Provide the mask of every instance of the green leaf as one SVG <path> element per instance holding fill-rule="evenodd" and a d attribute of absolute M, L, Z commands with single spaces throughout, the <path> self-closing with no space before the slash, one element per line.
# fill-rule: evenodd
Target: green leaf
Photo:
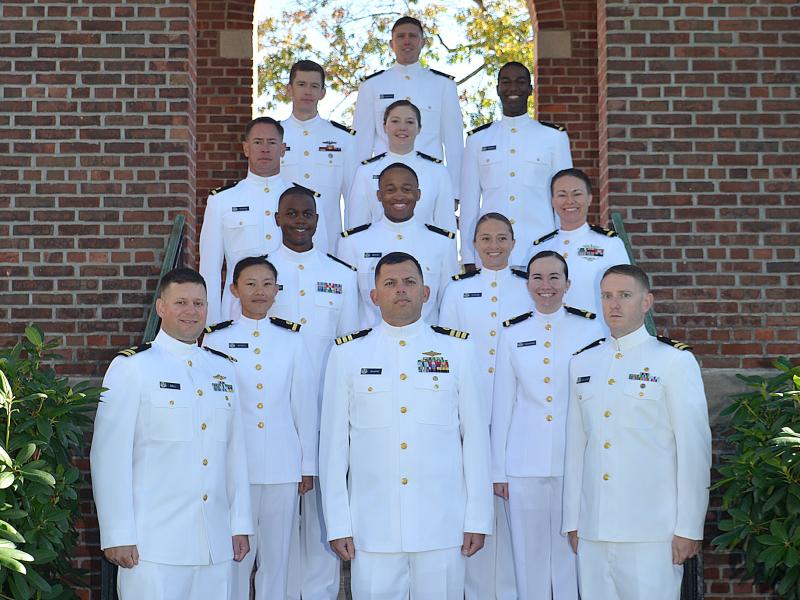
<path fill-rule="evenodd" d="M 12 485 L 15 479 L 14 473 L 7 471 L 3 471 L 5 472 L 0 472 L 0 489 L 5 489 Z"/>
<path fill-rule="evenodd" d="M 25 542 L 24 537 L 20 535 L 18 531 L 9 523 L 0 519 L 0 536 L 13 542 L 17 543 L 21 543 Z"/>
<path fill-rule="evenodd" d="M 25 332 L 26 337 L 32 344 L 38 348 L 43 345 L 43 332 L 37 327 L 33 325 L 26 327 Z"/>
<path fill-rule="evenodd" d="M 36 445 L 33 443 L 28 443 L 20 449 L 21 450 L 17 453 L 16 460 L 18 464 L 23 464 L 27 462 L 33 455 L 36 450 Z"/>
<path fill-rule="evenodd" d="M 34 569 L 29 567 L 27 570 L 27 574 L 26 577 L 34 587 L 40 591 L 45 593 L 49 593 L 52 589 L 49 583 L 42 578 Z"/>
<path fill-rule="evenodd" d="M 775 567 L 775 565 L 781 561 L 785 552 L 785 548 L 781 546 L 770 546 L 759 554 L 757 558 L 758 562 L 763 562 L 767 569 L 771 569 Z"/>
<path fill-rule="evenodd" d="M 27 468 L 20 471 L 23 476 L 27 478 L 44 484 L 51 487 L 55 486 L 55 478 L 51 474 L 39 469 L 27 469 Z"/>

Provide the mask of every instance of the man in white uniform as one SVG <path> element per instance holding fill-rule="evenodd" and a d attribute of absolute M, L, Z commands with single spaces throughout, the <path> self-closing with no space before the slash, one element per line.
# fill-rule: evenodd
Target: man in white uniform
<path fill-rule="evenodd" d="M 274 266 L 263 257 L 248 257 L 238 262 L 234 270 L 232 293 L 241 301 L 242 315 L 235 321 L 226 321 L 206 328 L 203 346 L 229 353 L 237 359 L 235 366 L 238 375 L 253 512 L 256 532 L 250 541 L 252 550 L 244 560 L 235 566 L 231 599 L 250 600 L 252 566 L 256 563 L 255 598 L 261 600 L 286 597 L 290 539 L 297 524 L 299 497 L 312 489 L 317 467 L 318 412 L 316 399 L 318 386 L 317 373 L 307 367 L 308 351 L 299 333 L 300 325 L 276 317 L 266 318 L 278 291 Z"/>
<path fill-rule="evenodd" d="M 530 73 L 524 65 L 512 61 L 503 66 L 499 72 L 497 90 L 503 108 L 503 117 L 500 121 L 486 124 L 468 133 L 461 173 L 461 220 L 462 258 L 467 271 L 472 270 L 476 259 L 473 246 L 469 243 L 478 217 L 485 212 L 498 212 L 509 218 L 515 229 L 517 242 L 510 261 L 511 266 L 526 265 L 527 250 L 535 239 L 554 229 L 555 223 L 550 201 L 550 181 L 555 173 L 572 165 L 568 135 L 562 127 L 535 120 L 527 115 L 527 102 L 533 91 Z"/>
<path fill-rule="evenodd" d="M 390 69 L 372 74 L 363 80 L 358 91 L 353 122 L 356 133 L 357 154 L 361 160 L 386 151 L 388 144 L 382 121 L 385 109 L 396 100 L 404 99 L 412 102 L 421 110 L 424 127 L 416 141 L 416 150 L 445 161 L 450 175 L 454 194 L 458 198 L 463 147 L 463 122 L 457 89 L 452 77 L 443 73 L 422 67 L 419 61 L 420 53 L 426 42 L 422 25 L 417 19 L 405 16 L 394 22 L 390 44 L 397 61 Z"/>
<path fill-rule="evenodd" d="M 483 407 L 483 386 L 474 367 L 476 359 L 466 333 L 425 323 L 421 308 L 429 293 L 418 261 L 406 253 L 396 252 L 383 257 L 376 268 L 372 300 L 380 307 L 382 320 L 375 331 L 365 330 L 338 339 L 327 366 L 323 404 L 320 451 L 320 472 L 326 521 L 332 548 L 345 560 L 352 560 L 352 590 L 354 600 L 406 600 L 410 594 L 416 600 L 464 600 L 464 558 L 480 550 L 485 534 L 492 531 L 493 516 L 488 458 L 488 424 Z"/>
<path fill-rule="evenodd" d="M 293 184 L 280 174 L 280 160 L 284 153 L 283 128 L 280 123 L 269 117 L 259 117 L 249 122 L 246 128 L 243 149 L 249 168 L 247 178 L 233 185 L 215 190 L 210 195 L 204 217 L 199 241 L 200 271 L 208 284 L 208 325 L 236 317 L 240 314 L 238 304 L 230 291 L 233 267 L 241 258 L 268 254 L 280 245 L 280 232 L 274 221 L 279 195 Z M 315 241 L 320 248 L 327 248 L 327 236 L 323 221 L 318 229 Z M 225 283 L 222 287 L 223 265 L 226 269 Z"/>
<path fill-rule="evenodd" d="M 100 529 L 100 545 L 109 561 L 121 567 L 117 583 L 120 600 L 217 600 L 228 597 L 232 559 L 240 562 L 249 551 L 248 535 L 253 533 L 247 468 L 236 376 L 229 356 L 198 347 L 196 342 L 203 329 L 207 312 L 206 287 L 200 274 L 190 269 L 178 268 L 163 276 L 155 308 L 163 323 L 154 341 L 120 352 L 109 367 L 103 381 L 104 392 L 96 414 L 90 457 L 93 489 Z"/>
<path fill-rule="evenodd" d="M 436 322 L 441 295 L 450 279 L 451 274 L 458 271 L 458 265 L 455 234 L 429 224 L 422 224 L 414 218 L 414 210 L 420 195 L 416 174 L 406 164 L 396 163 L 386 168 L 380 175 L 378 196 L 384 208 L 384 217 L 376 223 L 362 225 L 342 233 L 343 238 L 339 244 L 339 255 L 343 260 L 357 268 L 360 299 L 359 312 L 362 327 L 373 326 L 380 322 L 379 312 L 369 296 L 374 286 L 375 267 L 381 257 L 393 251 L 413 253 L 421 263 L 430 291 L 430 300 L 424 306 L 424 318 L 430 322 Z"/>
<path fill-rule="evenodd" d="M 684 562 L 701 550 L 710 479 L 711 443 L 707 406 L 699 366 L 685 344 L 649 334 L 642 323 L 653 302 L 646 273 L 632 265 L 616 265 L 607 270 L 601 282 L 601 302 L 611 336 L 592 343 L 575 355 L 570 364 L 570 389 L 564 491 L 563 532 L 568 533 L 573 549 L 577 549 L 580 589 L 583 600 L 679 600 Z"/>
<path fill-rule="evenodd" d="M 630 263 L 625 245 L 614 230 L 587 224 L 587 215 L 592 200 L 591 181 L 581 169 L 571 168 L 557 172 L 551 181 L 552 205 L 561 227 L 534 241 L 528 251 L 530 257 L 544 250 L 556 251 L 566 259 L 571 276 L 572 283 L 564 298 L 567 304 L 585 309 L 598 315 L 601 324 L 605 325 L 600 304 L 600 280 L 605 270 L 614 265 Z"/>
<path fill-rule="evenodd" d="M 287 94 L 292 101 L 292 114 L 281 123 L 284 129 L 285 154 L 281 160 L 281 172 L 285 178 L 310 188 L 318 193 L 317 208 L 325 224 L 324 228 L 328 234 L 328 245 L 319 249 L 334 254 L 339 232 L 343 230 L 341 207 L 341 200 L 347 193 L 360 159 L 355 153 L 354 130 L 339 123 L 323 119 L 318 112 L 318 103 L 326 95 L 325 70 L 318 64 L 309 60 L 303 60 L 294 64 L 291 68 Z"/>
<path fill-rule="evenodd" d="M 300 333 L 309 352 L 306 362 L 308 371 L 320 386 L 327 355 L 336 337 L 355 330 L 358 323 L 358 297 L 356 273 L 352 267 L 316 248 L 312 239 L 319 220 L 313 194 L 301 187 L 287 189 L 281 196 L 275 222 L 281 230 L 283 243 L 269 258 L 278 270 L 279 293 L 268 314 L 297 323 L 301 326 Z M 339 588 L 340 562 L 327 543 L 318 484 L 314 490 L 301 498 L 301 514 L 299 538 L 292 545 L 290 556 L 288 599 L 298 599 L 302 593 L 303 600 L 336 600 Z M 318 414 L 320 407 L 318 402 L 314 407 Z"/>

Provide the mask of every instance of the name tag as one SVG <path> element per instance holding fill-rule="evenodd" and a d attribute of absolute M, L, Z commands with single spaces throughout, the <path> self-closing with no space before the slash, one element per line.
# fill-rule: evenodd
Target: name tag
<path fill-rule="evenodd" d="M 491 151 L 496 150 L 497 146 L 495 145 L 491 145 L 489 146 L 483 146 L 481 149 L 482 152 L 487 151 Z"/>
<path fill-rule="evenodd" d="M 482 292 L 475 292 L 471 293 L 464 293 L 463 296 L 465 298 L 482 297 Z"/>
<path fill-rule="evenodd" d="M 522 347 L 535 346 L 537 342 L 535 341 L 537 340 L 528 340 L 530 341 L 526 341 L 518 342 L 517 345 L 518 348 Z"/>
<path fill-rule="evenodd" d="M 178 383 L 169 382 L 161 381 L 160 383 L 160 387 L 161 389 L 165 389 L 180 390 L 181 388 L 180 384 Z"/>
<path fill-rule="evenodd" d="M 379 99 L 394 99 L 395 95 L 393 94 L 380 94 L 379 97 Z"/>
<path fill-rule="evenodd" d="M 364 254 L 364 258 L 378 258 L 382 257 L 382 253 L 378 252 L 365 252 Z"/>
<path fill-rule="evenodd" d="M 382 368 L 363 368 L 359 371 L 361 375 L 378 375 L 382 374 Z"/>
<path fill-rule="evenodd" d="M 580 376 L 582 377 L 578 377 L 576 381 L 576 384 L 587 383 L 590 381 L 590 376 Z"/>
<path fill-rule="evenodd" d="M 285 287 L 281 284 L 277 284 L 279 285 L 277 286 L 279 291 L 283 290 L 284 288 Z"/>
<path fill-rule="evenodd" d="M 380 174 L 374 174 L 373 173 L 372 178 L 375 180 L 379 180 Z"/>
<path fill-rule="evenodd" d="M 247 343 L 229 343 L 228 346 L 230 348 L 249 348 L 249 344 Z"/>
<path fill-rule="evenodd" d="M 232 212 L 246 212 L 250 210 L 249 206 L 242 206 L 238 207 L 232 207 Z"/>
<path fill-rule="evenodd" d="M 286 146 L 285 151 L 288 152 L 292 149 L 291 148 L 290 146 Z"/>

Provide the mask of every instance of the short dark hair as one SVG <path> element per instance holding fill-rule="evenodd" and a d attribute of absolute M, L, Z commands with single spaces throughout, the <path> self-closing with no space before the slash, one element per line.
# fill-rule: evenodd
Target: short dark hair
<path fill-rule="evenodd" d="M 551 257 L 557 259 L 562 265 L 565 279 L 569 279 L 569 270 L 567 262 L 562 255 L 557 252 L 550 250 L 543 250 L 534 255 L 528 262 L 527 267 L 527 273 L 530 274 L 531 263 L 539 259 Z"/>
<path fill-rule="evenodd" d="M 320 74 L 323 88 L 325 85 L 326 76 L 324 68 L 316 62 L 309 60 L 300 60 L 292 65 L 290 70 L 289 83 L 292 84 L 298 72 L 315 72 Z"/>
<path fill-rule="evenodd" d="M 506 63 L 499 69 L 498 74 L 498 81 L 502 74 L 503 70 L 509 67 L 514 66 L 518 67 L 522 69 L 527 73 L 529 82 L 531 81 L 531 73 L 529 69 L 523 64 L 519 62 L 515 61 L 511 61 Z"/>
<path fill-rule="evenodd" d="M 392 27 L 392 34 L 395 29 L 402 25 L 409 24 L 416 26 L 424 37 L 424 29 L 422 23 L 417 19 L 413 17 L 409 16 L 403 16 L 396 20 Z"/>
<path fill-rule="evenodd" d="M 263 255 L 259 256 L 247 257 L 238 261 L 235 266 L 232 279 L 233 283 L 237 284 L 239 278 L 243 270 L 249 267 L 261 265 L 266 266 L 273 274 L 276 280 L 278 275 L 276 267 L 268 260 L 267 255 Z"/>
<path fill-rule="evenodd" d="M 375 268 L 375 282 L 377 283 L 380 271 L 384 265 L 390 265 L 401 264 L 407 262 L 412 262 L 418 271 L 421 278 L 424 282 L 424 278 L 421 266 L 417 259 L 413 256 L 407 253 L 397 251 L 384 255 L 378 262 Z"/>
<path fill-rule="evenodd" d="M 555 182 L 561 178 L 568 176 L 576 177 L 584 183 L 588 195 L 592 195 L 592 186 L 591 181 L 587 174 L 579 168 L 569 168 L 558 171 L 551 179 L 550 186 L 551 197 L 552 196 Z"/>
<path fill-rule="evenodd" d="M 615 274 L 628 276 L 636 280 L 643 288 L 646 292 L 650 292 L 651 290 L 649 278 L 645 271 L 636 265 L 624 264 L 619 264 L 610 267 L 605 271 L 601 279 L 601 283 L 608 275 Z"/>
<path fill-rule="evenodd" d="M 378 183 L 379 187 L 382 180 L 387 172 L 394 169 L 400 169 L 405 170 L 411 173 L 414 177 L 419 186 L 419 179 L 417 173 L 409 166 L 403 163 L 397 162 L 391 164 L 382 170 L 378 178 Z"/>
<path fill-rule="evenodd" d="M 393 102 L 385 109 L 383 117 L 383 122 L 384 126 L 387 122 L 390 114 L 395 108 L 398 108 L 404 106 L 410 107 L 415 114 L 420 128 L 422 127 L 421 118 L 421 113 L 418 107 L 409 100 L 402 99 Z"/>
<path fill-rule="evenodd" d="M 273 125 L 277 130 L 282 140 L 283 139 L 284 133 L 284 128 L 278 121 L 271 117 L 265 116 L 255 118 L 248 122 L 245 128 L 245 139 L 247 139 L 255 126 L 259 124 L 264 124 Z"/>
<path fill-rule="evenodd" d="M 279 196 L 278 207 L 279 209 L 284 198 L 290 195 L 302 195 L 307 197 L 311 199 L 314 204 L 316 211 L 316 199 L 315 192 L 312 190 L 303 186 L 296 184 L 295 183 L 292 187 L 288 188 Z"/>
<path fill-rule="evenodd" d="M 163 297 L 164 292 L 171 284 L 179 284 L 190 283 L 199 284 L 207 289 L 206 282 L 200 273 L 193 269 L 186 267 L 178 267 L 170 271 L 163 276 L 160 282 L 159 293 L 159 297 Z"/>
<path fill-rule="evenodd" d="M 502 214 L 497 212 L 489 212 L 484 214 L 477 220 L 473 237 L 473 242 L 477 239 L 477 235 L 480 225 L 487 221 L 492 220 L 499 221 L 506 225 L 510 232 L 512 240 L 515 239 L 514 236 L 513 226 L 508 218 Z"/>

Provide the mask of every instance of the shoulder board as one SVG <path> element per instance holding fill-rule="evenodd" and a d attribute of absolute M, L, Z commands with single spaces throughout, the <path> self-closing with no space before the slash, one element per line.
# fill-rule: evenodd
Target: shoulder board
<path fill-rule="evenodd" d="M 473 277 L 477 275 L 481 272 L 481 269 L 477 269 L 470 272 L 460 273 L 452 276 L 452 281 L 458 281 L 467 279 Z"/>
<path fill-rule="evenodd" d="M 295 332 L 300 330 L 301 326 L 300 324 L 280 318 L 276 317 L 270 317 L 269 319 L 272 324 Z"/>
<path fill-rule="evenodd" d="M 509 327 L 524 321 L 531 317 L 534 314 L 531 312 L 527 312 L 507 320 L 503 322 L 503 327 Z"/>
<path fill-rule="evenodd" d="M 448 231 L 444 229 L 431 224 L 426 224 L 425 227 L 429 230 L 433 232 L 447 237 L 450 239 L 455 239 L 455 233 Z"/>
<path fill-rule="evenodd" d="M 223 186 L 218 187 L 211 190 L 210 195 L 212 196 L 231 188 L 238 184 L 238 182 L 235 182 L 230 184 Z"/>
<path fill-rule="evenodd" d="M 491 121 L 474 128 L 467 132 L 467 136 L 470 136 L 485 129 L 489 127 L 493 124 L 493 121 Z"/>
<path fill-rule="evenodd" d="M 597 225 L 590 225 L 590 229 L 595 232 L 602 235 L 609 237 L 617 237 L 618 235 L 616 231 L 612 229 L 607 229 Z"/>
<path fill-rule="evenodd" d="M 443 160 L 436 158 L 432 156 L 419 151 L 417 151 L 416 154 L 419 157 L 433 162 L 438 164 L 442 164 Z"/>
<path fill-rule="evenodd" d="M 120 356 L 129 357 L 133 355 L 150 349 L 152 344 L 148 342 L 143 344 L 125 349 L 117 352 L 116 356 Z"/>
<path fill-rule="evenodd" d="M 331 125 L 350 134 L 351 135 L 355 135 L 357 131 L 352 128 L 342 124 L 335 121 L 330 121 Z"/>
<path fill-rule="evenodd" d="M 512 274 L 518 277 L 522 278 L 526 280 L 528 279 L 528 275 L 527 271 L 520 269 L 512 268 L 511 270 Z"/>
<path fill-rule="evenodd" d="M 559 230 L 557 229 L 539 238 L 533 242 L 534 246 L 538 245 L 552 238 L 556 235 L 558 234 Z"/>
<path fill-rule="evenodd" d="M 357 271 L 357 269 L 351 265 L 342 260 L 335 256 L 329 253 L 326 255 L 331 259 L 340 264 L 354 271 Z"/>
<path fill-rule="evenodd" d="M 445 77 L 451 80 L 455 80 L 455 77 L 449 74 L 433 69 L 429 69 L 431 72 L 437 75 Z"/>
<path fill-rule="evenodd" d="M 386 70 L 381 70 L 366 76 L 362 78 L 361 79 L 362 82 L 366 81 L 384 72 Z"/>
<path fill-rule="evenodd" d="M 233 324 L 234 320 L 224 321 L 219 323 L 207 326 L 204 330 L 205 333 L 209 334 L 216 331 L 226 328 Z"/>
<path fill-rule="evenodd" d="M 385 153 L 382 153 L 367 159 L 361 161 L 361 164 L 364 165 L 377 161 L 385 157 L 387 152 L 383 152 Z"/>
<path fill-rule="evenodd" d="M 579 316 L 589 319 L 596 319 L 596 314 L 585 310 L 565 305 L 564 308 L 568 313 Z"/>
<path fill-rule="evenodd" d="M 679 350 L 692 350 L 692 347 L 685 343 L 673 340 L 665 336 L 657 336 L 657 341 L 664 343 L 673 347 Z"/>
<path fill-rule="evenodd" d="M 361 330 L 335 339 L 335 344 L 340 345 L 365 336 L 370 333 L 373 329 L 369 328 L 367 329 Z"/>
<path fill-rule="evenodd" d="M 203 345 L 203 349 L 211 353 L 227 360 L 233 363 L 238 362 L 236 358 L 214 349 Z"/>
<path fill-rule="evenodd" d="M 319 198 L 321 194 L 303 185 L 296 182 L 292 182 L 293 186 L 301 188 L 308 191 L 308 192 L 312 193 L 315 198 Z"/>
<path fill-rule="evenodd" d="M 589 344 L 583 348 L 573 353 L 573 355 L 577 355 L 581 353 L 586 350 L 593 348 L 599 345 L 603 342 L 604 342 L 606 338 L 601 338 Z"/>
<path fill-rule="evenodd" d="M 542 125 L 555 129 L 562 132 L 566 130 L 563 126 L 549 122 L 543 121 L 539 121 Z"/>
<path fill-rule="evenodd" d="M 446 327 L 432 325 L 431 327 L 434 332 L 446 335 L 460 339 L 468 339 L 470 333 L 460 331 Z"/>
<path fill-rule="evenodd" d="M 371 223 L 367 223 L 362 225 L 346 230 L 341 233 L 341 235 L 344 239 L 350 235 L 363 231 L 367 229 L 371 226 Z"/>

